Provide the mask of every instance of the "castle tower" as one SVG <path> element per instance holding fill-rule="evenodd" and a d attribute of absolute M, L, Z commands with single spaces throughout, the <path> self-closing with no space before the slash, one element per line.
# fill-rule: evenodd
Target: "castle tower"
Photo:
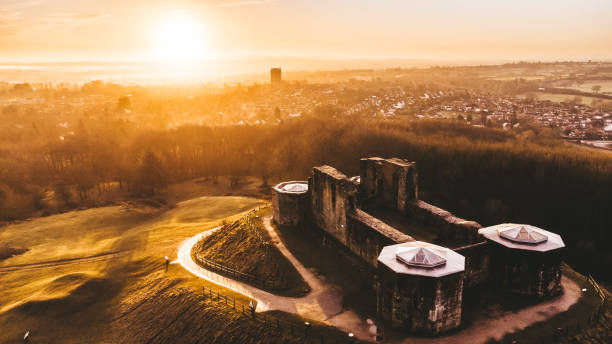
<path fill-rule="evenodd" d="M 514 293 L 539 297 L 556 296 L 562 292 L 561 279 L 561 265 L 563 257 L 564 242 L 559 235 L 531 225 L 509 223 L 497 225 L 480 229 L 479 233 L 492 243 L 491 257 L 490 280 L 503 289 Z"/>
<path fill-rule="evenodd" d="M 294 226 L 300 223 L 305 217 L 309 204 L 309 189 L 307 181 L 291 181 L 289 182 L 284 182 L 277 185 L 273 188 L 273 219 L 276 224 L 284 226 Z"/>
<path fill-rule="evenodd" d="M 363 199 L 377 204 L 385 208 L 398 210 L 400 213 L 405 213 L 408 203 L 418 201 L 418 176 L 415 163 L 400 159 L 395 158 L 389 159 L 384 159 L 377 157 L 362 158 L 360 162 L 360 192 Z"/>
<path fill-rule="evenodd" d="M 378 274 L 380 278 L 380 283 L 377 288 L 377 313 L 384 320 L 391 323 L 392 327 L 414 333 L 434 334 L 450 330 L 459 326 L 461 322 L 462 296 L 465 265 L 465 257 L 447 248 L 419 241 L 413 241 L 384 247 L 378 258 Z"/>

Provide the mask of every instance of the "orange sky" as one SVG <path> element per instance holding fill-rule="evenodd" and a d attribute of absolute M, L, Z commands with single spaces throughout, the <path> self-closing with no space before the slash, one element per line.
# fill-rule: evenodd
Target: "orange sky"
<path fill-rule="evenodd" d="M 148 0 L 0 0 L 0 61 L 151 60 L 159 57 L 159 51 L 177 50 L 193 57 L 258 55 L 348 58 L 421 58 L 447 60 L 458 59 L 555 60 L 578 59 L 612 59 L 612 0 L 541 0 L 537 1 L 449 0 L 422 1 L 400 0 L 199 0 Z M 179 49 L 169 34 L 160 34 L 169 18 L 180 18 L 173 21 L 196 23 L 198 34 L 187 35 Z"/>

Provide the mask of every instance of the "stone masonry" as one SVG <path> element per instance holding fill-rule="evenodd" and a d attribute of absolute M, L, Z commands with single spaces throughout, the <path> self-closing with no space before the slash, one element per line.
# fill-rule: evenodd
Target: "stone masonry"
<path fill-rule="evenodd" d="M 557 295 L 561 292 L 561 266 L 564 244 L 559 235 L 530 226 L 535 237 L 544 236 L 550 238 L 548 242 L 532 244 L 510 243 L 497 232 L 496 226 L 484 228 L 477 223 L 459 218 L 447 211 L 420 200 L 418 196 L 418 175 L 415 163 L 400 159 L 385 159 L 373 157 L 360 159 L 360 175 L 350 178 L 331 166 L 314 167 L 306 187 L 304 182 L 281 183 L 274 188 L 274 219 L 277 224 L 290 226 L 306 221 L 318 228 L 330 239 L 335 241 L 377 270 L 377 276 L 372 276 L 377 292 L 377 315 L 393 327 L 416 333 L 436 334 L 458 327 L 461 323 L 463 289 L 478 286 L 500 287 L 509 292 L 545 297 Z M 444 242 L 462 243 L 451 249 L 416 240 L 408 233 L 404 233 L 362 210 L 362 204 L 393 211 L 412 223 L 423 226 Z M 422 254 L 414 255 L 416 263 L 407 262 L 399 256 L 421 248 L 440 261 L 438 266 L 420 265 L 419 258 L 426 264 L 428 259 Z M 498 225 L 505 229 L 509 225 Z M 291 184 L 303 183 L 297 187 Z"/>

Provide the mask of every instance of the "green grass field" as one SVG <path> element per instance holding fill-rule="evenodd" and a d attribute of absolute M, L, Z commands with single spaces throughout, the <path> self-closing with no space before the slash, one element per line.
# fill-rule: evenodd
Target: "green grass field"
<path fill-rule="evenodd" d="M 191 275 L 179 265 L 171 264 L 165 272 L 164 255 L 175 259 L 179 244 L 189 237 L 227 221 L 234 221 L 251 209 L 267 203 L 259 198 L 235 196 L 210 196 L 181 201 L 171 208 L 150 206 L 148 202 L 126 203 L 120 206 L 100 207 L 33 219 L 0 227 L 1 258 L 0 265 L 0 343 L 23 343 L 24 332 L 30 331 L 32 343 L 304 343 L 303 332 L 293 333 L 286 328 L 280 331 L 235 310 L 230 305 L 202 297 L 201 292 L 203 285 L 246 304 L 250 301 L 247 297 Z M 329 338 L 342 338 L 347 335 L 333 328 L 313 322 L 313 329 Z M 293 319 L 298 324 L 305 320 L 290 314 L 280 314 L 283 319 Z M 186 198 L 174 189 L 176 200 Z M 13 249 L 29 249 L 21 254 Z M 185 184 L 174 187 L 183 190 Z"/>
<path fill-rule="evenodd" d="M 494 76 L 489 78 L 493 80 L 506 81 L 510 81 L 518 79 L 530 80 L 542 80 L 546 77 L 543 75 L 508 75 L 504 76 Z"/>
<path fill-rule="evenodd" d="M 114 315 L 120 315 L 126 304 L 150 294 L 157 295 L 162 299 L 169 297 L 162 286 L 168 286 L 189 298 L 194 297 L 183 289 L 198 290 L 207 282 L 191 276 L 179 266 L 171 265 L 169 272 L 164 274 L 163 256 L 167 255 L 174 259 L 178 245 L 183 240 L 206 229 L 217 225 L 225 218 L 236 218 L 242 213 L 264 202 L 258 199 L 243 197 L 203 197 L 179 203 L 174 209 L 156 208 L 139 205 L 103 207 L 38 218 L 0 228 L 0 241 L 3 246 L 29 249 L 25 253 L 0 261 L 0 329 L 0 343 L 16 342 L 27 331 L 31 331 L 33 342 L 93 342 L 106 340 L 124 332 L 112 322 Z M 240 298 L 244 297 L 225 289 L 227 294 Z M 134 330 L 138 327 L 127 326 Z"/>
<path fill-rule="evenodd" d="M 594 100 L 599 101 L 602 99 L 592 97 L 580 96 L 564 94 L 560 94 L 541 92 L 532 92 L 536 99 L 541 100 L 548 100 L 552 102 L 568 102 L 573 101 L 576 97 L 581 100 L 577 103 L 587 104 L 591 104 Z M 526 97 L 528 94 L 520 94 L 519 97 Z"/>
<path fill-rule="evenodd" d="M 612 92 L 612 80 L 586 80 L 585 82 L 579 85 L 574 83 L 570 86 L 562 86 L 560 85 L 556 87 L 560 87 L 577 90 L 584 92 L 593 92 L 592 87 L 596 85 L 602 86 L 600 92 L 598 93 Z"/>

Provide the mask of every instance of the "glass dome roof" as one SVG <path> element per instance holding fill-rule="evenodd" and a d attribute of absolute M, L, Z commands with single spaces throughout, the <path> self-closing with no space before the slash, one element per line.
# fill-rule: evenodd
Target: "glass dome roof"
<path fill-rule="evenodd" d="M 534 229 L 529 226 L 523 225 L 516 225 L 518 226 L 502 229 L 500 228 L 498 231 L 499 236 L 508 240 L 519 243 L 532 244 L 537 244 L 542 243 L 548 240 L 548 236 Z"/>
<path fill-rule="evenodd" d="M 431 249 L 423 247 L 413 247 L 409 249 L 402 251 L 396 254 L 396 259 L 407 265 L 417 267 L 431 268 L 439 266 L 446 264 L 446 258 L 442 256 L 445 254 L 441 252 L 436 252 Z"/>
<path fill-rule="evenodd" d="M 277 192 L 284 193 L 300 194 L 307 193 L 308 191 L 308 183 L 304 181 L 290 181 L 288 182 L 284 182 L 277 185 L 274 188 Z"/>
<path fill-rule="evenodd" d="M 308 191 L 308 186 L 307 184 L 299 183 L 291 183 L 293 184 L 288 184 L 283 186 L 282 189 L 283 191 L 290 192 L 303 192 Z"/>

